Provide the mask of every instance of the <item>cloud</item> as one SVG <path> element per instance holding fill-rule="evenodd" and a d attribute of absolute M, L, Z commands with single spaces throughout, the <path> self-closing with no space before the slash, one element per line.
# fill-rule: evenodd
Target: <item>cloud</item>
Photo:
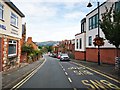
<path fill-rule="evenodd" d="M 88 2 L 88 0 L 11 0 L 25 15 L 26 16 L 24 21 L 26 21 L 27 29 L 27 37 L 30 36 L 34 37 L 33 38 L 33 41 L 37 42 L 41 41 L 56 40 L 61 40 L 59 41 L 66 39 L 73 39 L 75 38 L 75 34 L 80 32 L 80 20 L 85 17 L 86 14 L 88 9 L 87 9 L 86 5 Z"/>
<path fill-rule="evenodd" d="M 64 17 L 66 19 L 79 19 L 85 17 L 86 13 L 78 11 L 77 12 L 73 12 L 65 14 Z"/>

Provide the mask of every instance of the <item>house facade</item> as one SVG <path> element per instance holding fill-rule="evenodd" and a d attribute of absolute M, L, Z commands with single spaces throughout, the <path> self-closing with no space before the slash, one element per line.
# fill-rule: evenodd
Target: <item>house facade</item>
<path fill-rule="evenodd" d="M 4 2 L 4 0 L 0 0 L 0 61 L 2 65 L 1 65 L 3 70 L 6 70 L 14 66 L 19 64 L 20 61 L 21 49 L 20 39 L 22 38 L 22 18 L 25 17 L 24 15 L 12 2 L 8 1 Z"/>
<path fill-rule="evenodd" d="M 81 32 L 80 34 L 76 34 L 75 37 L 75 53 L 77 53 L 77 52 L 80 54 L 75 54 L 75 58 L 77 59 L 89 61 L 96 62 L 98 62 L 98 49 L 97 45 L 96 48 L 93 43 L 94 38 L 97 37 L 98 33 L 98 8 L 95 8 L 94 10 L 87 14 L 85 18 L 86 18 L 85 29 L 84 27 L 85 31 L 86 32 L 82 32 L 82 21 L 81 24 Z M 115 46 L 109 43 L 108 40 L 105 39 L 105 35 L 104 34 L 100 28 L 100 37 L 104 38 L 105 40 L 103 41 L 105 42 L 104 46 L 100 46 L 100 60 L 102 63 L 115 64 L 115 60 L 116 52 Z M 114 7 L 118 7 L 120 10 L 119 4 L 120 6 L 120 2 L 119 0 L 115 0 L 111 2 L 110 0 L 109 0 L 105 2 L 100 5 L 100 21 L 101 19 L 101 14 L 105 12 L 106 11 L 105 7 L 107 7 L 109 10 L 112 5 L 113 3 L 114 5 Z M 85 42 L 80 41 L 79 39 L 85 40 L 83 41 Z M 84 60 L 83 58 L 84 55 Z M 119 52 L 120 54 L 120 51 Z"/>
<path fill-rule="evenodd" d="M 75 59 L 84 60 L 86 59 L 86 18 L 83 18 L 81 21 L 81 33 L 76 34 L 75 37 Z"/>
<path fill-rule="evenodd" d="M 73 40 L 63 40 L 60 42 L 59 43 L 58 48 L 58 52 L 64 53 L 68 53 L 71 58 L 74 58 L 75 48 L 75 39 L 71 39 Z"/>

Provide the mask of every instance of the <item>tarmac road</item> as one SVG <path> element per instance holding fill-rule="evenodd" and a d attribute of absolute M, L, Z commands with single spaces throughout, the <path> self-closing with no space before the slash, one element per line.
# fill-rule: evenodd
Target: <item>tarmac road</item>
<path fill-rule="evenodd" d="M 47 56 L 44 56 L 46 59 L 42 66 L 37 69 L 23 80 L 12 88 L 19 88 L 19 90 L 23 88 L 67 88 L 72 90 L 85 89 L 89 89 L 94 90 L 92 89 L 100 90 L 102 89 L 107 90 L 120 89 L 120 82 L 117 80 L 99 72 L 92 69 L 84 66 L 80 64 L 72 62 L 72 61 L 67 62 L 65 61 L 60 62 L 58 59 Z"/>

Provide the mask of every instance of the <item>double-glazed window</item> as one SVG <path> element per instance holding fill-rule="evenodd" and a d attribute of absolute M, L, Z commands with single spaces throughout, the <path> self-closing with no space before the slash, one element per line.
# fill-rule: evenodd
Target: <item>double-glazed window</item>
<path fill-rule="evenodd" d="M 18 27 L 18 18 L 15 14 L 11 12 L 11 24 L 14 26 Z"/>
<path fill-rule="evenodd" d="M 89 36 L 88 40 L 89 38 L 88 42 L 89 46 L 92 46 L 92 36 Z"/>
<path fill-rule="evenodd" d="M 0 2 L 0 19 L 3 19 L 3 14 L 4 8 L 3 10 L 3 6 Z"/>
<path fill-rule="evenodd" d="M 82 39 L 80 37 L 79 42 L 79 47 L 81 50 L 82 46 Z"/>
<path fill-rule="evenodd" d="M 18 55 L 17 54 L 17 41 L 13 40 L 10 40 L 9 43 L 8 52 L 8 56 Z"/>
<path fill-rule="evenodd" d="M 98 14 L 95 15 L 90 18 L 89 19 L 89 30 L 93 29 L 98 27 Z"/>

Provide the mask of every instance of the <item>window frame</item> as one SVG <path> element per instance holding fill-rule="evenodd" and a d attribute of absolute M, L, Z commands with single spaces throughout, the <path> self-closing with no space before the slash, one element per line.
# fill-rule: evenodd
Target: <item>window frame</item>
<path fill-rule="evenodd" d="M 88 45 L 91 46 L 92 46 L 92 36 L 89 36 L 88 39 Z"/>
<path fill-rule="evenodd" d="M 13 56 L 17 55 L 17 41 L 15 40 L 9 40 L 8 45 L 8 56 Z M 9 54 L 9 47 L 10 43 L 11 45 L 15 45 L 16 47 L 16 53 L 12 54 Z"/>
<path fill-rule="evenodd" d="M 98 13 L 93 16 L 89 18 L 89 30 L 91 30 L 98 27 Z"/>
<path fill-rule="evenodd" d="M 0 3 L 0 7 L 1 5 L 0 10 L 1 11 L 2 11 L 1 15 L 2 13 L 2 17 L 0 17 L 0 20 L 3 20 L 4 16 L 4 5 Z M 1 7 L 2 7 L 2 8 L 1 9 Z"/>
<path fill-rule="evenodd" d="M 80 38 L 79 41 L 79 49 L 82 49 L 82 38 Z"/>
<path fill-rule="evenodd" d="M 13 26 L 18 27 L 18 16 L 12 12 L 11 13 L 10 17 L 11 21 L 10 19 L 10 24 Z M 15 21 L 15 25 L 12 21 L 13 18 Z"/>
<path fill-rule="evenodd" d="M 81 33 L 85 32 L 84 31 L 84 23 L 82 23 L 81 26 Z"/>
<path fill-rule="evenodd" d="M 78 43 L 79 45 L 78 40 L 78 39 L 76 39 L 76 49 L 80 48 L 79 47 Z"/>

